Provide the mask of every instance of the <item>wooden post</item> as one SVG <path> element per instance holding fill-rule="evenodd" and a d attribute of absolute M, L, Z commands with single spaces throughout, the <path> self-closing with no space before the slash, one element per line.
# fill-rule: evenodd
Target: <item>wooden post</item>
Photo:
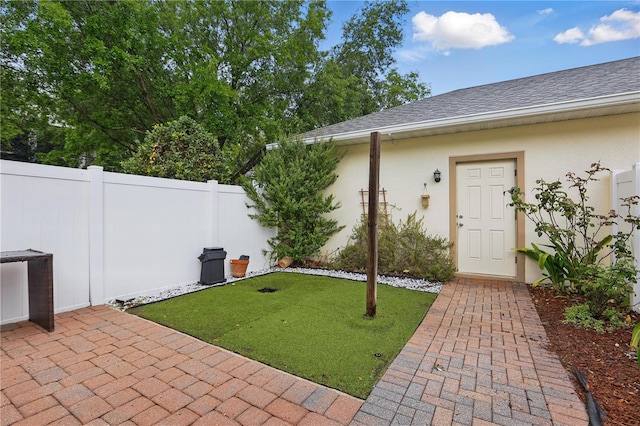
<path fill-rule="evenodd" d="M 380 156 L 380 150 L 381 134 L 378 132 L 372 132 L 370 136 L 370 160 L 369 183 L 368 216 L 368 243 L 367 266 L 366 316 L 372 318 L 376 316 L 377 294 L 378 248 L 379 180 Z"/>

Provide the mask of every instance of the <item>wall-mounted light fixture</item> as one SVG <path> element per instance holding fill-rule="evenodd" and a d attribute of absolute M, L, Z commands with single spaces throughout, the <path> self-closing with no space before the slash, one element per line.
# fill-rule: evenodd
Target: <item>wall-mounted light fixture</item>
<path fill-rule="evenodd" d="M 433 174 L 435 182 L 437 183 L 441 181 L 441 172 L 437 169 L 436 169 Z"/>

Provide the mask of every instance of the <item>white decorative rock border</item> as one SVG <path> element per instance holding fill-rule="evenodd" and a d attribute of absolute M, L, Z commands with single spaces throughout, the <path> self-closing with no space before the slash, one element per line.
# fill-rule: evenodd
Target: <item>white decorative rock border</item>
<path fill-rule="evenodd" d="M 238 281 L 257 276 L 268 274 L 274 272 L 283 272 L 300 273 L 312 275 L 319 275 L 365 282 L 367 278 L 366 274 L 324 269 L 304 268 L 287 268 L 283 269 L 275 267 L 268 269 L 249 273 L 243 278 L 226 277 L 226 282 L 208 286 L 195 283 L 190 283 L 181 285 L 160 291 L 156 294 L 147 296 L 141 296 L 131 300 L 124 301 L 116 299 L 110 300 L 106 303 L 122 310 L 143 304 L 155 302 L 198 291 L 217 286 L 232 284 Z M 405 277 L 385 276 L 378 275 L 377 283 L 419 291 L 435 293 L 439 293 L 442 287 L 442 283 L 438 282 L 432 282 L 425 280 Z"/>

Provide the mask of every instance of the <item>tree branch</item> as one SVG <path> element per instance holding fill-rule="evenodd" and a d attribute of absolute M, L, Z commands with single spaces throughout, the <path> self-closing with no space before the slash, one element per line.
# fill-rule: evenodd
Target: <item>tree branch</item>
<path fill-rule="evenodd" d="M 259 151 L 254 154 L 251 158 L 230 177 L 230 181 L 233 185 L 241 176 L 248 172 L 256 165 L 261 161 L 264 156 L 266 152 L 266 148 L 262 147 Z"/>
<path fill-rule="evenodd" d="M 161 120 L 156 112 L 151 99 L 141 72 L 140 68 L 136 67 L 136 73 L 142 89 L 143 90 L 145 102 L 149 109 L 156 123 L 161 123 Z"/>

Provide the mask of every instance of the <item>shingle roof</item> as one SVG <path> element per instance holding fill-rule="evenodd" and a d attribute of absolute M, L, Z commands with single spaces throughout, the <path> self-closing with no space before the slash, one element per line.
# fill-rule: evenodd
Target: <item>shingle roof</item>
<path fill-rule="evenodd" d="M 442 119 L 554 104 L 565 102 L 640 91 L 640 56 L 628 59 L 571 69 L 512 80 L 457 90 L 367 115 L 343 122 L 316 129 L 300 136 L 304 139 L 309 139 L 339 134 Z"/>

